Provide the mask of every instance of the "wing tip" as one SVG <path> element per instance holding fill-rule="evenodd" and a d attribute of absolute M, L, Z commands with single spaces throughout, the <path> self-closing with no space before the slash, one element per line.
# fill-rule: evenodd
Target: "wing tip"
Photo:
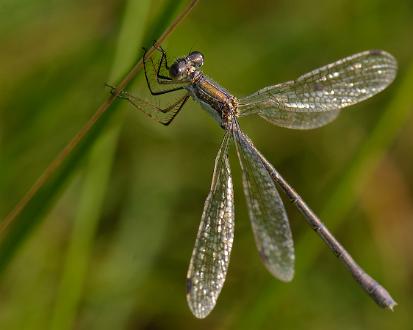
<path fill-rule="evenodd" d="M 276 278 L 284 282 L 291 282 L 294 277 L 294 259 L 290 260 L 287 265 L 282 266 L 281 268 L 279 264 L 269 263 L 270 260 L 262 250 L 261 251 L 260 249 L 259 254 L 263 262 L 263 263 L 269 272 Z"/>
<path fill-rule="evenodd" d="M 282 271 L 282 272 L 278 270 L 270 270 L 270 273 L 275 277 L 281 281 L 284 282 L 290 282 L 293 280 L 294 276 L 294 268 L 292 268 L 288 271 Z"/>
<path fill-rule="evenodd" d="M 373 56 L 375 56 L 386 57 L 393 66 L 394 71 L 397 71 L 398 65 L 396 58 L 390 53 L 384 50 L 378 49 L 373 49 L 366 51 L 367 54 Z"/>
<path fill-rule="evenodd" d="M 207 317 L 212 310 L 213 309 L 208 309 L 208 310 L 204 308 L 196 308 L 196 307 L 189 304 L 189 307 L 193 315 L 198 319 L 203 319 Z"/>
<path fill-rule="evenodd" d="M 187 300 L 188 306 L 193 315 L 198 319 L 203 319 L 207 317 L 211 312 L 214 308 L 215 304 L 211 304 L 211 302 L 201 303 L 203 302 L 195 302 L 190 294 L 187 294 Z"/>
<path fill-rule="evenodd" d="M 186 278 L 186 292 L 187 302 L 190 310 L 195 317 L 199 319 L 203 319 L 207 317 L 215 307 L 218 295 L 217 296 L 211 295 L 206 294 L 201 288 L 196 285 L 191 277 Z"/>
<path fill-rule="evenodd" d="M 392 57 L 393 59 L 393 56 L 389 53 L 386 51 L 379 49 L 371 49 L 367 51 L 369 55 L 376 56 L 381 56 Z"/>

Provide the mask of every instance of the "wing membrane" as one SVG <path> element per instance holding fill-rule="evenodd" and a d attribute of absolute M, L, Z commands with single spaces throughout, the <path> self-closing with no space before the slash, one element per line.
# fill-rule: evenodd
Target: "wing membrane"
<path fill-rule="evenodd" d="M 312 129 L 320 127 L 325 125 L 331 122 L 339 116 L 341 110 L 335 110 L 324 112 L 298 112 L 288 111 L 273 109 L 269 111 L 268 110 L 258 114 L 271 123 L 279 126 L 294 129 Z"/>
<path fill-rule="evenodd" d="M 363 52 L 347 57 L 303 75 L 295 80 L 272 86 L 266 87 L 249 96 L 240 99 L 239 110 L 241 116 L 257 113 L 267 120 L 277 125 L 292 128 L 313 128 L 324 125 L 337 117 L 340 109 L 364 100 L 378 93 L 388 86 L 394 79 L 397 69 L 397 63 L 393 56 L 386 52 L 379 50 L 372 50 Z M 324 113 L 330 111 L 336 112 L 332 114 Z"/>
<path fill-rule="evenodd" d="M 229 164 L 227 154 L 228 145 L 232 138 L 231 133 L 226 133 L 215 161 L 214 173 L 210 192 L 206 200 L 200 225 L 191 259 L 187 277 L 187 300 L 190 308 L 194 315 L 199 318 L 205 318 L 213 308 L 224 283 L 228 267 L 234 232 L 234 213 L 233 188 Z"/>
<path fill-rule="evenodd" d="M 234 130 L 234 137 L 236 141 L 236 148 L 241 165 L 243 174 L 243 183 L 248 209 L 257 247 L 261 257 L 268 270 L 276 277 L 284 281 L 289 281 L 293 278 L 294 268 L 294 250 L 292 236 L 284 206 L 273 181 L 261 160 L 251 141 L 239 130 Z"/>

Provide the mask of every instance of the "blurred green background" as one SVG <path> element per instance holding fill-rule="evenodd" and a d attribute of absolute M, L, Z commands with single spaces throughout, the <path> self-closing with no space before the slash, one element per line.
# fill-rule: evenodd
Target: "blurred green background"
<path fill-rule="evenodd" d="M 202 51 L 206 58 L 204 71 L 236 95 L 246 95 L 264 86 L 292 79 L 315 68 L 362 50 L 380 48 L 391 52 L 400 61 L 397 80 L 383 93 L 342 113 L 336 122 L 317 130 L 295 131 L 276 127 L 255 117 L 241 119 L 241 126 L 263 153 L 306 200 L 365 269 L 388 289 L 399 304 L 393 313 L 377 307 L 306 224 L 301 215 L 284 198 L 295 238 L 297 267 L 295 279 L 289 284 L 280 283 L 269 274 L 261 263 L 253 240 L 241 185 L 239 166 L 232 149 L 231 159 L 236 195 L 236 229 L 232 257 L 226 283 L 214 311 L 204 320 L 195 319 L 187 307 L 185 295 L 185 277 L 204 203 L 210 184 L 214 160 L 223 133 L 219 126 L 191 100 L 168 128 L 154 122 L 124 102 L 117 102 L 52 180 L 28 206 L 2 239 L 0 246 L 0 329 L 413 329 L 413 152 L 413 119 L 409 112 L 413 107 L 413 2 L 409 0 L 270 1 L 210 0 L 201 2 L 164 44 L 172 59 L 195 49 Z M 140 57 L 142 46 L 149 46 L 187 2 L 183 1 L 1 0 L 0 8 L 0 217 L 4 218 L 47 166 L 108 96 L 104 82 L 116 83 Z M 144 95 L 146 88 L 141 76 L 127 89 L 137 95 Z"/>

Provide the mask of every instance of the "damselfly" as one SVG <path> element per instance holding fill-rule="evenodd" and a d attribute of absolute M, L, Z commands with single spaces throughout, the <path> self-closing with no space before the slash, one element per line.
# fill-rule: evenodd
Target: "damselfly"
<path fill-rule="evenodd" d="M 255 114 L 276 125 L 296 129 L 308 129 L 320 127 L 334 120 L 342 109 L 371 97 L 384 89 L 395 79 L 397 64 L 393 56 L 382 50 L 365 51 L 342 59 L 301 76 L 295 80 L 264 88 L 246 97 L 237 98 L 202 73 L 201 69 L 205 57 L 198 51 L 191 52 L 188 56 L 178 59 L 169 67 L 165 51 L 160 47 L 156 47 L 161 56 L 157 66 L 152 58 L 144 57 L 145 75 L 149 90 L 153 96 L 180 91 L 184 92 L 177 101 L 164 109 L 123 91 L 119 95 L 138 109 L 165 125 L 171 123 L 190 96 L 210 113 L 225 131 L 223 141 L 216 157 L 211 188 L 205 203 L 200 225 L 191 259 L 187 277 L 187 298 L 190 309 L 197 318 L 205 318 L 215 306 L 226 277 L 234 235 L 234 204 L 233 187 L 228 157 L 229 146 L 234 140 L 243 175 L 243 185 L 253 231 L 258 251 L 265 266 L 275 277 L 283 281 L 291 281 L 294 273 L 294 247 L 287 215 L 276 188 L 277 184 L 301 212 L 314 231 L 320 236 L 351 273 L 354 278 L 379 306 L 392 309 L 396 304 L 388 292 L 359 266 L 296 192 L 263 156 L 240 128 L 237 118 Z M 176 85 L 168 89 L 156 91 L 152 88 L 148 74 L 149 67 L 153 69 L 158 85 Z"/>

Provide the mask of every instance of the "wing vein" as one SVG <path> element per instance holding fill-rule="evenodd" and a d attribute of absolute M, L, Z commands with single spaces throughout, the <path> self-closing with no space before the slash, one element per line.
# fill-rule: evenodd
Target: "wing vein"
<path fill-rule="evenodd" d="M 294 250 L 292 236 L 287 217 L 283 204 L 272 179 L 262 162 L 252 143 L 247 136 L 242 133 L 238 127 L 234 132 L 234 138 L 236 141 L 236 148 L 243 174 L 243 185 L 247 203 L 251 223 L 258 251 L 267 269 L 276 277 L 284 281 L 291 281 L 294 271 Z"/>
<path fill-rule="evenodd" d="M 239 99 L 239 112 L 241 117 L 251 114 L 257 114 L 274 124 L 288 128 L 303 129 L 317 128 L 330 122 L 337 117 L 341 109 L 364 100 L 382 91 L 394 80 L 397 69 L 397 63 L 393 56 L 384 51 L 376 50 L 362 52 L 342 59 L 305 74 L 295 80 L 272 86 L 266 87 L 249 96 Z"/>
<path fill-rule="evenodd" d="M 199 318 L 203 318 L 207 316 L 214 307 L 224 283 L 228 267 L 234 232 L 234 212 L 233 189 L 231 175 L 227 153 L 228 147 L 232 137 L 230 133 L 226 133 L 216 158 L 211 188 L 205 203 L 202 217 L 193 251 L 187 276 L 187 299 L 189 307 L 195 316 Z"/>

